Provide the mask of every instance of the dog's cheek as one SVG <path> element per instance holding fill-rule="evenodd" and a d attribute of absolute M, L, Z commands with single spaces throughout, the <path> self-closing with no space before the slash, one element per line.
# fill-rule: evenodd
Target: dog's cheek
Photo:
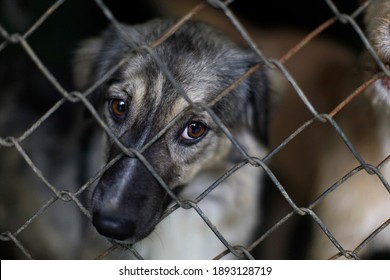
<path fill-rule="evenodd" d="M 174 163 L 171 170 L 173 175 L 171 179 L 171 186 L 176 187 L 187 183 L 194 179 L 194 178 L 201 170 L 209 168 L 214 168 L 216 164 L 230 152 L 232 144 L 224 134 L 218 134 L 211 132 L 200 142 L 195 145 L 188 147 L 178 144 L 172 145 L 170 154 L 171 162 Z"/>

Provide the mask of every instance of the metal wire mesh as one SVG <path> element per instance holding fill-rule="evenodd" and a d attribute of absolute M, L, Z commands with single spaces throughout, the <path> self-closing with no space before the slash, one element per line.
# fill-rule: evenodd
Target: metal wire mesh
<path fill-rule="evenodd" d="M 161 67 L 170 81 L 181 93 L 185 97 L 186 95 L 180 85 L 164 67 L 163 63 L 154 54 L 153 49 L 174 33 L 179 27 L 198 13 L 207 5 L 217 8 L 225 15 L 238 31 L 247 44 L 258 56 L 262 63 L 253 67 L 240 79 L 244 79 L 260 67 L 266 67 L 278 70 L 293 87 L 297 95 L 313 117 L 305 123 L 276 147 L 263 159 L 250 156 L 213 112 L 209 104 L 192 104 L 191 99 L 185 98 L 191 106 L 199 106 L 210 115 L 246 159 L 242 162 L 235 166 L 194 201 L 181 201 L 170 189 L 154 169 L 143 156 L 142 152 L 156 141 L 167 131 L 172 123 L 139 151 L 127 148 L 114 135 L 87 98 L 89 94 L 111 76 L 126 60 L 122 61 L 108 72 L 98 81 L 84 92 L 68 92 L 41 60 L 29 43 L 29 39 L 56 11 L 60 9 L 65 0 L 56 1 L 24 34 L 12 33 L 0 25 L 0 34 L 4 40 L 0 46 L 0 52 L 15 45 L 21 46 L 25 52 L 54 88 L 62 95 L 61 99 L 57 102 L 32 125 L 19 136 L 11 135 L 1 135 L 0 142 L 1 149 L 15 149 L 45 186 L 51 191 L 52 197 L 42 204 L 36 212 L 31 214 L 20 227 L 15 230 L 3 225 L 0 240 L 18 248 L 26 258 L 35 258 L 30 253 L 28 247 L 18 238 L 24 232 L 28 232 L 29 227 L 54 205 L 62 201 L 68 203 L 76 205 L 80 212 L 90 220 L 91 216 L 82 199 L 83 193 L 90 191 L 94 183 L 119 157 L 110 162 L 83 185 L 77 187 L 75 191 L 66 191 L 51 183 L 46 174 L 38 167 L 23 147 L 23 143 L 30 137 L 62 107 L 68 103 L 78 103 L 83 105 L 93 116 L 96 121 L 121 150 L 123 154 L 138 158 L 158 181 L 168 194 L 172 197 L 176 204 L 165 212 L 163 219 L 180 207 L 188 209 L 193 208 L 226 247 L 226 251 L 221 253 L 217 258 L 224 256 L 230 252 L 237 256 L 244 254 L 247 258 L 253 258 L 251 252 L 293 216 L 309 216 L 321 229 L 337 249 L 339 253 L 335 257 L 359 258 L 359 252 L 382 231 L 390 224 L 390 218 L 363 240 L 360 245 L 355 248 L 344 248 L 326 225 L 316 213 L 315 207 L 344 183 L 361 170 L 373 176 L 377 176 L 389 195 L 390 187 L 380 170 L 390 162 L 390 154 L 377 165 L 370 164 L 361 156 L 337 122 L 334 117 L 345 107 L 349 106 L 353 99 L 380 77 L 375 76 L 351 93 L 349 97 L 332 111 L 328 113 L 319 112 L 306 95 L 284 64 L 325 30 L 336 23 L 340 23 L 351 26 L 380 69 L 389 76 L 387 68 L 379 58 L 356 20 L 370 2 L 368 1 L 351 14 L 345 14 L 338 10 L 337 5 L 330 0 L 325 1 L 334 14 L 332 18 L 311 32 L 293 48 L 279 59 L 268 58 L 251 38 L 251 34 L 245 28 L 229 7 L 230 1 L 210 0 L 195 7 L 166 32 L 161 38 L 147 46 L 140 47 L 150 53 Z M 291 207 L 291 211 L 261 235 L 247 248 L 239 244 L 230 244 L 202 211 L 198 204 L 211 190 L 218 188 L 219 184 L 246 164 L 250 164 L 264 170 L 267 176 Z M 357 167 L 349 172 L 342 178 L 331 186 L 314 201 L 306 207 L 299 206 L 289 194 L 268 165 L 275 155 L 304 131 L 318 122 L 329 124 L 342 140 L 359 163 Z M 110 22 L 119 29 L 122 29 L 116 18 L 102 1 L 94 0 L 96 4 Z M 100 253 L 97 257 L 103 258 L 122 247 L 118 244 L 114 244 L 105 251 Z M 126 249 L 130 250 L 137 258 L 143 258 L 131 247 Z M 221 97 L 229 93 L 228 89 L 220 95 Z M 0 161 L 8 161 L 5 157 Z M 2 188 L 10 187 L 2 184 Z M 229 89 L 235 88 L 235 83 Z"/>

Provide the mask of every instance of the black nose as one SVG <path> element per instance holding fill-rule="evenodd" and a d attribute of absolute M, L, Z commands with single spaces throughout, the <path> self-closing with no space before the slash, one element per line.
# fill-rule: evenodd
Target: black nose
<path fill-rule="evenodd" d="M 135 232 L 136 228 L 136 224 L 132 221 L 120 216 L 113 213 L 108 213 L 94 212 L 92 222 L 95 227 L 99 233 L 107 237 L 119 240 L 125 240 L 133 236 Z"/>

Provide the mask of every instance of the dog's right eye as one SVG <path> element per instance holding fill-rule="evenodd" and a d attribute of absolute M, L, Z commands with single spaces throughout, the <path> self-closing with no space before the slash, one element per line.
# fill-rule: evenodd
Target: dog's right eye
<path fill-rule="evenodd" d="M 109 110 L 114 120 L 119 121 L 123 121 L 126 117 L 128 109 L 128 106 L 126 101 L 121 99 L 112 99 L 108 101 L 109 109 Z"/>

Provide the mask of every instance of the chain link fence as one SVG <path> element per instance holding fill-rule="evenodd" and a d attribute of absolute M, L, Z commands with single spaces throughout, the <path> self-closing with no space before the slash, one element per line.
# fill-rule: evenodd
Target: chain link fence
<path fill-rule="evenodd" d="M 53 89 L 62 96 L 58 101 L 52 102 L 50 108 L 40 115 L 21 112 L 22 108 L 12 108 L 13 100 L 5 104 L 1 117 L 12 118 L 13 124 L 7 126 L 1 122 L 0 148 L 1 154 L 1 201 L 0 215 L 1 245 L 4 256 L 8 258 L 6 251 L 18 251 L 19 257 L 32 258 L 48 257 L 69 258 L 104 258 L 127 249 L 137 258 L 143 258 L 133 247 L 125 247 L 120 244 L 102 243 L 103 237 L 93 237 L 88 241 L 89 230 L 82 226 L 74 226 L 73 223 L 90 224 L 91 215 L 88 210 L 88 202 L 83 197 L 92 191 L 94 183 L 115 161 L 110 162 L 90 178 L 85 178 L 90 172 L 79 155 L 89 149 L 88 144 L 82 142 L 89 134 L 88 126 L 79 125 L 76 133 L 67 134 L 70 130 L 69 125 L 79 124 L 80 116 L 67 113 L 64 118 L 61 112 L 69 105 L 78 105 L 87 109 L 96 121 L 122 150 L 123 154 L 134 156 L 145 162 L 141 152 L 126 149 L 111 132 L 88 99 L 88 95 L 107 79 L 120 65 L 115 66 L 100 80 L 84 92 L 68 91 L 62 83 L 46 66 L 29 42 L 30 38 L 60 10 L 66 1 L 61 0 L 54 2 L 38 20 L 24 33 L 14 33 L 0 25 L 0 33 L 3 41 L 0 45 L 0 53 L 19 46 L 34 64 L 37 72 L 43 75 Z M 360 258 L 360 251 L 387 230 L 390 219 L 390 206 L 387 210 L 387 220 L 365 237 L 356 248 L 345 248 L 315 209 L 327 200 L 332 201 L 337 190 L 359 173 L 364 172 L 379 179 L 380 186 L 388 197 L 390 190 L 389 183 L 382 172 L 389 165 L 390 151 L 386 151 L 380 162 L 370 163 L 360 154 L 336 118 L 340 112 L 353 105 L 355 99 L 381 76 L 373 76 L 352 92 L 330 112 L 320 112 L 285 65 L 301 52 L 327 29 L 336 24 L 350 26 L 350 32 L 354 32 L 380 69 L 388 74 L 388 70 L 379 58 L 356 20 L 371 2 L 362 3 L 352 14 L 345 14 L 339 10 L 335 1 L 325 1 L 334 16 L 307 34 L 292 48 L 280 58 L 276 59 L 267 56 L 252 38 L 252 34 L 236 16 L 229 6 L 233 1 L 210 0 L 194 7 L 158 40 L 145 48 L 151 49 L 160 44 L 184 23 L 200 13 L 209 5 L 216 9 L 230 21 L 245 42 L 258 56 L 262 62 L 251 69 L 242 77 L 230 86 L 230 90 L 260 67 L 266 67 L 280 73 L 291 86 L 301 102 L 310 113 L 310 118 L 299 126 L 285 139 L 273 147 L 267 156 L 262 159 L 250 156 L 225 128 L 224 132 L 245 157 L 245 161 L 236 166 L 205 192 L 204 196 L 219 185 L 226 177 L 230 176 L 247 163 L 264 170 L 271 187 L 277 190 L 277 196 L 287 202 L 290 210 L 275 222 L 270 221 L 250 246 L 245 247 L 239 244 L 230 244 L 197 205 L 203 196 L 194 201 L 183 202 L 176 197 L 162 180 L 161 185 L 172 197 L 176 204 L 165 212 L 163 219 L 179 208 L 193 208 L 226 247 L 226 251 L 215 257 L 219 258 L 229 253 L 239 256 L 244 255 L 248 258 L 254 258 L 256 249 L 278 232 L 287 222 L 295 217 L 308 217 L 329 241 L 338 253 L 328 258 Z M 282 183 L 272 164 L 273 159 L 285 148 L 316 124 L 328 124 L 342 141 L 358 164 L 352 169 L 330 185 L 309 204 L 301 206 L 289 192 L 288 181 Z M 120 25 L 115 16 L 101 0 L 95 0 L 96 7 L 104 14 L 108 22 L 116 26 Z M 20 114 L 36 120 L 20 133 L 8 128 L 15 126 Z M 52 142 L 63 142 L 61 151 L 49 149 Z M 87 250 L 91 249 L 88 254 L 73 254 L 72 250 L 77 247 Z M 15 162 L 21 159 L 27 164 L 30 171 L 21 171 L 21 165 Z M 66 237 L 58 233 L 65 228 L 72 230 Z M 28 209 L 20 217 L 18 207 L 24 207 L 28 204 Z M 80 138 L 82 147 L 75 151 L 69 149 L 79 144 Z M 39 199 L 35 199 L 37 191 L 46 193 Z M 213 114 L 212 110 L 205 104 L 203 109 Z M 64 132 L 57 135 L 49 134 L 58 131 L 63 128 Z M 48 255 L 33 255 L 40 250 Z M 160 179 L 157 173 L 151 168 L 154 177 Z M 57 217 L 70 216 L 60 222 Z M 3 88 L 5 94 L 12 91 Z M 43 185 L 45 187 L 37 188 L 35 184 Z M 52 235 L 57 237 L 52 240 L 48 237 Z M 50 156 L 42 155 L 43 150 Z M 78 184 L 82 180 L 86 180 L 84 184 Z M 65 180 L 60 176 L 67 176 Z M 50 235 L 45 231 L 52 231 Z"/>

